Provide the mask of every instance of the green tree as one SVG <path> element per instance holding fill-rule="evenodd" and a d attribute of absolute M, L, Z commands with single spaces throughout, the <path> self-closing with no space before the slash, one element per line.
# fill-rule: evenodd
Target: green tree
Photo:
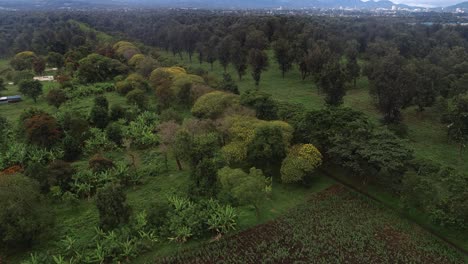
<path fill-rule="evenodd" d="M 239 103 L 239 99 L 237 95 L 232 94 L 219 91 L 214 91 L 216 92 L 211 92 L 204 95 L 197 99 L 191 111 L 194 116 L 201 118 L 210 118 L 214 119 L 218 117 L 229 107 L 235 105 Z"/>
<path fill-rule="evenodd" d="M 51 163 L 47 166 L 48 178 L 48 186 L 50 187 L 55 186 L 59 186 L 62 192 L 70 191 L 72 186 L 70 185 L 73 181 L 72 177 L 77 171 L 68 163 L 64 161 L 60 160 L 56 160 Z"/>
<path fill-rule="evenodd" d="M 271 170 L 276 164 L 280 164 L 286 154 L 286 146 L 281 129 L 279 127 L 267 124 L 259 127 L 255 131 L 254 138 L 248 147 L 247 152 L 248 159 L 250 163 L 262 168 Z"/>
<path fill-rule="evenodd" d="M 36 57 L 33 62 L 33 69 L 36 74 L 42 75 L 44 73 L 46 66 L 46 62 L 43 58 L 39 57 Z"/>
<path fill-rule="evenodd" d="M 109 104 L 107 100 L 104 96 L 99 96 L 95 98 L 93 107 L 91 110 L 89 117 L 90 122 L 96 127 L 102 129 L 103 129 L 108 125 L 109 121 Z"/>
<path fill-rule="evenodd" d="M 448 127 L 448 132 L 449 138 L 459 144 L 459 157 L 462 158 L 462 153 L 464 149 L 468 143 L 468 95 L 465 95 L 458 98 L 456 104 L 455 108 L 450 115 L 449 120 L 450 123 Z"/>
<path fill-rule="evenodd" d="M 220 63 L 223 67 L 225 73 L 227 70 L 227 66 L 228 66 L 231 59 L 231 50 L 230 47 L 232 41 L 232 37 L 231 36 L 227 36 L 221 40 L 217 47 L 217 51 L 218 59 Z M 234 55 L 232 55 L 232 56 L 236 56 Z"/>
<path fill-rule="evenodd" d="M 395 50 L 386 55 L 385 57 L 373 60 L 369 66 L 370 70 L 368 73 L 371 88 L 370 90 L 371 94 L 377 98 L 379 110 L 384 114 L 384 121 L 388 123 L 393 123 L 401 121 L 401 109 L 409 104 L 412 98 L 408 94 L 410 90 L 406 85 L 411 83 L 411 75 L 404 71 L 404 59 Z"/>
<path fill-rule="evenodd" d="M 106 129 L 106 134 L 108 139 L 115 143 L 117 146 L 121 146 L 123 143 L 123 131 L 122 127 L 119 123 L 115 122 L 110 124 L 109 124 Z"/>
<path fill-rule="evenodd" d="M 54 107 L 58 108 L 64 103 L 68 100 L 67 96 L 64 90 L 58 88 L 54 88 L 50 90 L 49 91 L 46 96 L 46 101 L 47 101 L 49 105 L 56 106 Z"/>
<path fill-rule="evenodd" d="M 294 57 L 292 51 L 292 47 L 289 42 L 285 39 L 282 38 L 278 40 L 273 44 L 273 48 L 275 55 L 275 57 L 279 65 L 280 69 L 282 73 L 282 77 L 284 78 L 286 72 L 287 72 L 292 68 L 293 60 L 294 62 Z"/>
<path fill-rule="evenodd" d="M 110 230 L 114 229 L 123 224 L 128 223 L 130 217 L 131 211 L 130 207 L 126 203 L 126 196 L 123 189 L 120 185 L 109 184 L 98 190 L 97 195 L 96 203 L 99 213 L 100 227 L 105 230 Z"/>
<path fill-rule="evenodd" d="M 159 124 L 158 129 L 159 135 L 161 139 L 161 149 L 165 156 L 166 169 L 167 167 L 167 157 L 170 150 L 174 153 L 175 159 L 179 170 L 182 170 L 182 167 L 180 159 L 178 155 L 177 156 L 178 152 L 175 150 L 175 146 L 177 134 L 181 126 L 174 121 L 172 120 Z"/>
<path fill-rule="evenodd" d="M 17 249 L 21 247 L 27 247 L 43 232 L 47 225 L 44 207 L 37 182 L 24 176 L 18 175 L 2 175 L 0 178 L 0 232 L 1 244 Z"/>
<path fill-rule="evenodd" d="M 239 94 L 239 90 L 237 85 L 233 79 L 230 74 L 224 73 L 223 75 L 223 79 L 219 87 L 221 89 L 225 91 L 230 92 L 235 94 Z"/>
<path fill-rule="evenodd" d="M 0 92 L 6 90 L 7 90 L 5 84 L 4 79 L 2 78 L 0 78 Z"/>
<path fill-rule="evenodd" d="M 256 117 L 263 120 L 273 120 L 277 119 L 277 105 L 275 101 L 271 97 L 271 95 L 254 89 L 250 89 L 241 94 L 240 101 L 242 105 L 252 108 L 256 111 Z"/>
<path fill-rule="evenodd" d="M 42 83 L 36 80 L 24 80 L 19 83 L 19 91 L 23 94 L 30 97 L 34 100 L 35 104 L 37 102 L 37 98 L 43 93 L 43 88 Z"/>
<path fill-rule="evenodd" d="M 246 72 L 247 68 L 247 57 L 248 53 L 246 48 L 241 46 L 243 45 L 238 41 L 233 41 L 231 44 L 231 54 L 236 54 L 231 57 L 231 62 L 235 69 L 237 73 L 239 80 L 242 80 L 242 76 L 244 76 Z"/>
<path fill-rule="evenodd" d="M 59 53 L 53 52 L 49 52 L 47 58 L 47 62 L 50 66 L 58 68 L 62 68 L 64 65 L 64 56 Z"/>
<path fill-rule="evenodd" d="M 17 53 L 14 57 L 10 62 L 10 64 L 14 70 L 18 71 L 31 70 L 33 66 L 33 63 L 37 56 L 34 52 L 28 51 Z"/>
<path fill-rule="evenodd" d="M 257 49 L 251 49 L 249 53 L 249 63 L 252 69 L 252 76 L 255 82 L 255 84 L 258 88 L 259 82 L 260 84 L 261 74 L 262 72 L 267 69 L 268 65 L 268 59 L 267 55 L 264 51 Z"/>
<path fill-rule="evenodd" d="M 127 102 L 132 105 L 136 105 L 139 109 L 146 109 L 148 105 L 149 98 L 148 97 L 144 91 L 139 89 L 136 89 L 129 92 L 126 97 L 127 98 Z"/>
<path fill-rule="evenodd" d="M 323 68 L 319 78 L 319 86 L 326 94 L 325 100 L 328 105 L 335 106 L 341 105 L 343 102 L 343 98 L 346 92 L 345 87 L 346 76 L 344 71 L 338 61 L 329 61 Z"/>
<path fill-rule="evenodd" d="M 306 178 L 311 176 L 315 169 L 319 167 L 322 163 L 322 155 L 313 145 L 309 144 L 300 144 L 292 146 L 286 158 L 283 160 L 281 168 L 281 178 L 283 182 L 288 183 L 293 183 L 306 180 Z"/>
<path fill-rule="evenodd" d="M 358 63 L 358 56 L 359 52 L 358 47 L 359 49 L 359 44 L 356 40 L 352 40 L 352 41 L 347 42 L 347 47 L 345 50 L 346 63 L 345 70 L 348 80 L 351 80 L 353 83 L 353 87 L 355 90 L 356 86 L 356 81 L 357 79 L 360 75 L 360 67 Z"/>
<path fill-rule="evenodd" d="M 249 204 L 254 206 L 258 218 L 259 214 L 259 203 L 267 197 L 268 178 L 266 178 L 261 170 L 255 168 L 251 168 L 248 174 L 240 169 L 233 169 L 228 167 L 224 167 L 218 171 L 218 178 L 223 191 L 229 194 L 241 204 Z"/>
<path fill-rule="evenodd" d="M 128 68 L 123 64 L 117 60 L 111 59 L 98 54 L 92 54 L 79 61 L 79 65 L 78 70 L 76 75 L 78 79 L 85 83 L 90 83 L 101 82 L 109 80 L 116 76 L 127 72 Z"/>

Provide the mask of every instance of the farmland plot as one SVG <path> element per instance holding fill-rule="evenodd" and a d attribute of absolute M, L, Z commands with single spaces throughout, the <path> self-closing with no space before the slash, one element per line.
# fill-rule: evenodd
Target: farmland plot
<path fill-rule="evenodd" d="M 287 214 L 278 219 L 192 251 L 181 252 L 175 256 L 157 260 L 156 263 L 464 263 L 463 257 L 458 252 L 441 242 L 421 228 L 401 218 L 370 200 L 341 186 L 336 185 L 326 190 L 314 195 L 305 203 L 292 210 Z"/>

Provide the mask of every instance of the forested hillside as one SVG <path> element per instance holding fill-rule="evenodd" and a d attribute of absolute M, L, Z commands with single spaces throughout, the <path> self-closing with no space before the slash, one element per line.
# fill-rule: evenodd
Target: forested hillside
<path fill-rule="evenodd" d="M 462 26 L 412 24 L 403 18 L 348 18 L 225 14 L 212 11 L 165 11 L 115 12 L 0 12 L 0 97 L 22 95 L 22 102 L 0 104 L 0 263 L 210 263 L 218 261 L 241 263 L 311 261 L 322 263 L 356 262 L 361 263 L 464 263 L 468 247 L 468 157 L 466 150 L 468 133 L 468 27 Z"/>

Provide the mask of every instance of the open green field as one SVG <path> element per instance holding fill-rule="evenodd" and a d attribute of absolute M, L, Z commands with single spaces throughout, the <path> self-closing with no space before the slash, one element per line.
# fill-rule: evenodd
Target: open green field
<path fill-rule="evenodd" d="M 420 158 L 431 159 L 444 165 L 456 167 L 461 171 L 468 171 L 468 152 L 463 153 L 463 157 L 459 158 L 459 149 L 457 145 L 448 142 L 444 125 L 439 122 L 436 108 L 428 108 L 423 113 L 418 112 L 412 107 L 403 111 L 404 122 L 408 127 L 410 145 L 414 148 L 416 156 Z M 313 81 L 308 79 L 302 81 L 298 70 L 294 68 L 286 74 L 284 80 L 281 76 L 281 73 L 272 53 L 273 52 L 269 52 L 269 69 L 262 74 L 259 89 L 271 94 L 275 99 L 303 104 L 308 109 L 319 109 L 325 106 L 323 95 L 319 94 L 316 86 Z M 376 109 L 369 94 L 367 78 L 360 78 L 357 83 L 357 88 L 348 91 L 344 101 L 344 105 L 361 111 L 377 122 L 381 116 Z M 191 63 L 188 58 L 188 55 L 184 55 L 181 60 L 179 56 L 172 56 L 172 54 L 162 51 L 163 56 L 180 63 L 181 65 L 196 68 L 202 68 L 208 71 L 212 72 L 220 77 L 224 73 L 222 68 L 217 61 L 212 70 L 208 63 L 199 64 L 195 56 Z M 255 88 L 254 82 L 248 71 L 241 81 L 237 80 L 240 91 Z M 235 78 L 237 75 L 234 69 L 230 66 L 227 71 Z"/>
<path fill-rule="evenodd" d="M 464 263 L 463 256 L 451 248 L 442 243 L 416 225 L 405 220 L 366 198 L 339 185 L 335 185 L 321 192 L 315 194 L 306 202 L 293 209 L 283 216 L 274 221 L 261 225 L 218 242 L 206 245 L 195 250 L 180 253 L 172 257 L 158 259 L 155 263 L 297 263 L 442 263 Z"/>

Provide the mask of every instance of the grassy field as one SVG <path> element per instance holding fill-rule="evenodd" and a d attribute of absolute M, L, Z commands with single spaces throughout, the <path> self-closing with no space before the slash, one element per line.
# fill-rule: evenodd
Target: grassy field
<path fill-rule="evenodd" d="M 408 126 L 410 145 L 414 148 L 416 157 L 422 158 L 431 159 L 444 165 L 449 165 L 457 168 L 461 171 L 468 171 L 468 152 L 464 152 L 461 159 L 459 155 L 459 149 L 457 145 L 448 142 L 444 125 L 440 123 L 436 109 L 430 108 L 421 113 L 416 111 L 414 107 L 403 110 L 404 123 Z M 286 74 L 283 80 L 277 63 L 270 51 L 270 66 L 262 75 L 259 89 L 269 93 L 276 99 L 291 102 L 301 103 L 308 109 L 319 109 L 325 106 L 323 95 L 319 94 L 315 83 L 311 80 L 301 80 L 299 71 L 295 68 Z M 366 78 L 360 78 L 357 83 L 357 88 L 348 91 L 344 99 L 344 105 L 364 112 L 372 119 L 376 122 L 381 118 L 368 91 L 368 82 Z M 202 68 L 215 74 L 221 77 L 223 70 L 217 61 L 212 71 L 208 63 L 199 64 L 195 57 L 191 63 L 186 55 L 181 58 L 162 51 L 161 54 L 165 57 L 178 62 L 182 65 L 195 68 Z M 254 82 L 249 73 L 247 73 L 242 80 L 237 82 L 241 91 L 255 87 Z M 237 76 L 233 68 L 229 66 L 228 71 L 233 77 Z"/>
<path fill-rule="evenodd" d="M 167 258 L 158 258 L 155 263 L 293 263 L 443 263 L 465 263 L 462 255 L 439 241 L 416 225 L 405 220 L 366 198 L 339 185 L 335 185 L 321 192 L 315 194 L 306 202 L 293 209 L 283 216 L 275 220 L 217 242 Z"/>

